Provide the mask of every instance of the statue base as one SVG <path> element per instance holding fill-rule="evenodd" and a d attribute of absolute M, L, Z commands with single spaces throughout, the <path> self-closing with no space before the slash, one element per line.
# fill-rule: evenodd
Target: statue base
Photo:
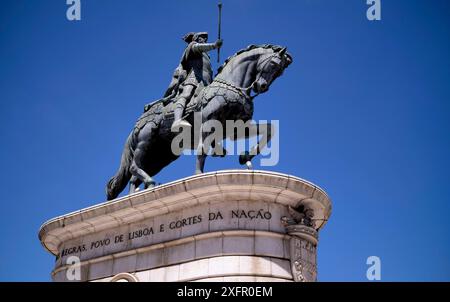
<path fill-rule="evenodd" d="M 331 203 L 325 192 L 314 184 L 293 176 L 273 172 L 244 170 L 229 170 L 193 176 L 139 192 L 56 218 L 44 223 L 39 232 L 39 238 L 44 247 L 57 258 L 52 275 L 53 281 L 264 281 L 316 281 L 318 232 L 325 224 L 331 213 Z"/>

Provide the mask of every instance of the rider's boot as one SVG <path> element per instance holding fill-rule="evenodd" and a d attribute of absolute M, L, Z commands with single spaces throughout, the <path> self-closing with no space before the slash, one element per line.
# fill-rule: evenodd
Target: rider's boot
<path fill-rule="evenodd" d="M 183 104 L 186 102 L 182 100 L 177 102 L 174 112 L 174 121 L 171 127 L 171 131 L 174 132 L 178 132 L 180 127 L 187 127 L 189 128 L 193 126 L 188 122 L 182 119 L 183 111 L 184 113 L 184 108 Z"/>

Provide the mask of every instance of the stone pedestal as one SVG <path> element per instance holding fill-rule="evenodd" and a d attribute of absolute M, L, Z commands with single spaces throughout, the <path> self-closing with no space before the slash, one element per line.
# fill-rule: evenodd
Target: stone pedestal
<path fill-rule="evenodd" d="M 45 223 L 39 231 L 39 238 L 44 247 L 57 258 L 52 275 L 53 281 L 316 281 L 317 269 L 316 251 L 318 240 L 318 230 L 324 226 L 331 213 L 331 203 L 325 192 L 314 184 L 293 176 L 265 171 L 231 170 L 193 176 L 162 185 L 53 219 Z"/>

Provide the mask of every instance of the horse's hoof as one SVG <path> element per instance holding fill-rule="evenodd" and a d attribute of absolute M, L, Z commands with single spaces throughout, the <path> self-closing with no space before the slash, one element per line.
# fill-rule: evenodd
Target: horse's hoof
<path fill-rule="evenodd" d="M 250 155 L 248 151 L 246 151 L 240 155 L 239 158 L 239 162 L 241 165 L 245 165 L 247 162 L 251 160 L 251 159 Z"/>
<path fill-rule="evenodd" d="M 152 182 L 149 182 L 145 184 L 145 189 L 150 189 L 155 187 L 156 183 L 154 181 L 150 181 Z"/>
<path fill-rule="evenodd" d="M 227 155 L 227 150 L 225 149 L 223 149 L 222 155 L 219 156 L 223 158 Z"/>
<path fill-rule="evenodd" d="M 251 161 L 247 161 L 246 164 L 248 170 L 252 170 L 253 169 L 252 162 Z"/>

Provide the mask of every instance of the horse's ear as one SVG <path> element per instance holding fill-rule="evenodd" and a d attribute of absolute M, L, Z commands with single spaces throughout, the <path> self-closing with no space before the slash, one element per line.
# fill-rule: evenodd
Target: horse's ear
<path fill-rule="evenodd" d="M 279 51 L 279 53 L 282 57 L 286 52 L 287 50 L 287 47 L 285 47 L 283 48 Z"/>

